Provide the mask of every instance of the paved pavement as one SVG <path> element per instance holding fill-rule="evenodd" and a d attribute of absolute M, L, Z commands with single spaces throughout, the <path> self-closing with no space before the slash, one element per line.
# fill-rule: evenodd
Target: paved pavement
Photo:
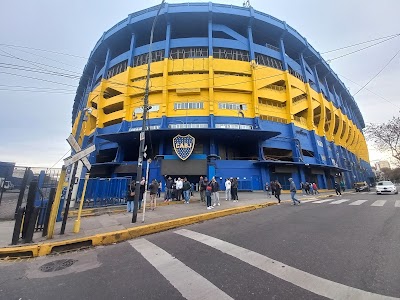
<path fill-rule="evenodd" d="M 192 225 L 109 246 L 60 255 L 42 257 L 20 262 L 0 262 L 0 299 L 7 299 L 317 299 L 392 299 L 400 296 L 400 262 L 399 258 L 400 248 L 400 207 L 395 206 L 400 197 L 396 195 L 377 195 L 364 193 L 327 198 L 323 203 L 318 199 L 308 201 L 299 206 L 292 206 L 288 203 Z M 189 207 L 185 205 L 176 205 L 174 209 Z M 379 200 L 383 200 L 379 206 L 371 205 Z"/>
<path fill-rule="evenodd" d="M 221 205 L 212 210 L 207 210 L 205 204 L 199 202 L 199 194 L 195 193 L 191 200 L 191 203 L 187 205 L 180 202 L 173 201 L 168 203 L 169 205 L 157 207 L 154 211 L 146 209 L 145 218 L 145 223 L 142 222 L 143 213 L 139 211 L 138 216 L 137 223 L 133 224 L 131 222 L 132 213 L 127 213 L 124 206 L 105 209 L 99 209 L 102 215 L 85 217 L 81 219 L 81 231 L 77 234 L 73 233 L 73 227 L 75 218 L 69 218 L 67 223 L 66 230 L 64 235 L 59 235 L 61 226 L 61 222 L 56 223 L 54 241 L 59 241 L 74 238 L 78 238 L 107 232 L 121 230 L 138 226 L 190 216 L 210 212 L 218 211 L 224 209 L 262 203 L 269 201 L 277 201 L 274 197 L 268 198 L 266 194 L 262 192 L 247 192 L 239 193 L 239 202 L 225 201 L 223 191 L 220 194 Z M 0 247 L 5 247 L 10 245 L 14 226 L 14 221 L 2 221 L 0 224 Z M 37 243 L 47 240 L 41 236 L 41 231 L 34 234 L 33 241 Z M 285 194 L 281 195 L 281 200 L 290 200 L 290 195 Z M 158 203 L 164 204 L 160 197 Z M 321 195 L 333 194 L 331 193 L 322 193 Z"/>

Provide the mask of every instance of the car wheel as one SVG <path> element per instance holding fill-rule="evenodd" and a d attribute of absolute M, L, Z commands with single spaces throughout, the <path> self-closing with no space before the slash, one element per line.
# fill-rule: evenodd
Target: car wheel
<path fill-rule="evenodd" d="M 396 191 L 395 194 L 398 194 L 398 191 Z"/>

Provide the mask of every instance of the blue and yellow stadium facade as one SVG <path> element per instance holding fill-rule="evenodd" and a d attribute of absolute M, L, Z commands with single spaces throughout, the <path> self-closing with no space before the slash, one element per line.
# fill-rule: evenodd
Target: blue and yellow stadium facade
<path fill-rule="evenodd" d="M 346 87 L 319 54 L 295 29 L 274 17 L 250 8 L 210 3 L 192 3 L 188 4 L 165 4 L 161 10 L 154 33 L 150 79 L 149 109 L 146 136 L 147 153 L 153 160 L 150 166 L 150 178 L 163 179 L 164 174 L 174 177 L 188 175 L 193 181 L 201 175 L 214 176 L 221 181 L 228 177 L 238 177 L 242 189 L 260 190 L 266 182 L 277 179 L 286 187 L 290 176 L 296 181 L 314 181 L 322 188 L 331 188 L 334 178 L 345 181 L 348 187 L 359 181 L 371 181 L 373 176 L 369 163 L 368 149 L 362 130 L 365 126 L 360 110 Z M 158 6 L 131 14 L 104 33 L 92 51 L 80 81 L 72 112 L 73 133 L 83 148 L 95 143 L 96 151 L 89 158 L 93 166 L 91 177 L 108 177 L 135 176 L 138 157 L 139 137 L 142 124 L 144 88 L 146 83 L 150 31 Z M 189 134 L 196 139 L 193 154 L 184 162 L 176 155 L 172 143 L 174 136 Z"/>

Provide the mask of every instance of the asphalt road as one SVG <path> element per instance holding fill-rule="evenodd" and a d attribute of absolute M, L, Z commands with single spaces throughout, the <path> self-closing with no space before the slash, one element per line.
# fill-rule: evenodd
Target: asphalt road
<path fill-rule="evenodd" d="M 238 215 L 218 219 L 177 229 L 114 245 L 61 255 L 45 257 L 21 262 L 0 262 L 0 299 L 210 299 L 387 299 L 400 296 L 400 195 L 376 195 L 365 192 L 326 199 L 327 201 L 310 201 L 299 206 L 292 206 L 288 203 Z M 63 270 L 44 272 L 39 269 L 43 264 L 54 262 L 48 270 L 52 271 L 60 259 L 74 259 L 73 264 Z"/>

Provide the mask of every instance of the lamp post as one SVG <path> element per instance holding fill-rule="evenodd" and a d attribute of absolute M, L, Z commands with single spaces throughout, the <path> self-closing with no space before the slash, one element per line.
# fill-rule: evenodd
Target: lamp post
<path fill-rule="evenodd" d="M 145 139 L 146 123 L 148 107 L 149 86 L 150 74 L 150 67 L 152 60 L 152 54 L 151 50 L 152 46 L 154 29 L 161 9 L 165 1 L 166 0 L 162 0 L 157 12 L 156 16 L 153 22 L 150 35 L 149 49 L 148 54 L 148 59 L 147 74 L 145 92 L 144 96 L 143 115 L 142 129 L 140 135 L 140 140 L 138 161 L 137 172 L 136 180 L 135 185 L 134 208 L 132 216 L 132 223 L 136 223 L 137 219 L 137 214 L 139 201 L 140 187 L 140 182 L 142 175 L 142 167 L 145 149 Z"/>

